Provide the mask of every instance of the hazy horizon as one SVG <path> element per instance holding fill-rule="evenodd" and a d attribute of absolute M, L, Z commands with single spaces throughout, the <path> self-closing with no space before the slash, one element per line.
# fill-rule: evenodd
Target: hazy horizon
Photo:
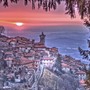
<path fill-rule="evenodd" d="M 4 28 L 6 29 L 5 34 L 8 36 L 14 37 L 16 36 L 20 36 L 28 38 L 32 40 L 33 39 L 35 39 L 37 43 L 39 40 L 39 34 L 40 36 L 41 32 L 44 32 L 46 36 L 46 46 L 49 47 L 56 47 L 58 48 L 60 53 L 64 55 L 67 54 L 65 55 L 69 55 L 75 58 L 79 58 L 81 57 L 79 53 L 78 48 L 79 46 L 84 49 L 87 49 L 88 47 L 87 43 L 87 39 L 88 39 L 90 34 L 89 33 L 89 29 L 83 25 L 72 25 L 74 26 L 70 25 L 72 26 L 68 25 L 65 25 L 61 26 L 40 26 L 27 28 L 23 30 L 18 30 L 10 28 L 6 28 L 8 27 Z"/>

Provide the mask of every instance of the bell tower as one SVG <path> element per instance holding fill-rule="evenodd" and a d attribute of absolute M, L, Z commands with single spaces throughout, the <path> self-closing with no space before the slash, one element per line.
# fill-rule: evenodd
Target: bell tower
<path fill-rule="evenodd" d="M 42 34 L 38 37 L 40 37 L 40 43 L 45 44 L 45 39 L 46 35 L 44 35 L 43 31 Z"/>

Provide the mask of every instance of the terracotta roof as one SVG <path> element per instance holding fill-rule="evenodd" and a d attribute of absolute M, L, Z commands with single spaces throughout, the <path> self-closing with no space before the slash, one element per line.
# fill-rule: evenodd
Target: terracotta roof
<path fill-rule="evenodd" d="M 77 72 L 75 73 L 77 74 L 87 74 L 83 71 L 79 71 Z"/>
<path fill-rule="evenodd" d="M 47 48 L 43 45 L 36 45 L 33 47 L 38 48 Z"/>
<path fill-rule="evenodd" d="M 43 60 L 53 60 L 53 58 L 43 58 Z"/>
<path fill-rule="evenodd" d="M 6 51 L 8 52 L 5 52 L 5 54 L 14 54 L 10 51 Z"/>
<path fill-rule="evenodd" d="M 8 58 L 10 59 L 7 58 L 3 60 L 8 61 L 13 61 L 13 58 Z"/>
<path fill-rule="evenodd" d="M 36 48 L 46 48 L 46 46 L 39 42 L 40 43 L 35 43 L 34 46 Z"/>
<path fill-rule="evenodd" d="M 35 55 L 32 53 L 28 53 L 23 56 L 28 57 Z"/>
<path fill-rule="evenodd" d="M 82 84 L 85 84 L 85 81 L 83 80 L 78 81 Z"/>
<path fill-rule="evenodd" d="M 24 57 L 21 57 L 21 64 L 27 64 L 35 62 L 40 62 L 37 60 L 30 60 Z"/>
<path fill-rule="evenodd" d="M 62 63 L 62 67 L 66 67 L 70 68 L 70 66 L 64 63 Z"/>

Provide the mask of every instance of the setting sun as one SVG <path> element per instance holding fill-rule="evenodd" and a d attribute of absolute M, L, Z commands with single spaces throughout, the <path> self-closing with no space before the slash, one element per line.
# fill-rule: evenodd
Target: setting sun
<path fill-rule="evenodd" d="M 23 26 L 24 24 L 25 23 L 19 22 L 14 23 L 18 26 Z"/>

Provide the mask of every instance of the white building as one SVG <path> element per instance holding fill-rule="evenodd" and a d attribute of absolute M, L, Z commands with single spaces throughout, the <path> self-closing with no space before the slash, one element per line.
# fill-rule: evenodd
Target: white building
<path fill-rule="evenodd" d="M 80 82 L 80 80 L 85 80 L 86 78 L 86 73 L 83 71 L 79 71 L 76 73 Z"/>
<path fill-rule="evenodd" d="M 64 63 L 62 63 L 62 70 L 67 73 L 70 72 L 70 66 Z"/>
<path fill-rule="evenodd" d="M 55 59 L 50 57 L 46 57 L 48 58 L 43 58 L 42 60 L 42 64 L 46 67 L 52 68 L 52 67 L 55 63 Z"/>

